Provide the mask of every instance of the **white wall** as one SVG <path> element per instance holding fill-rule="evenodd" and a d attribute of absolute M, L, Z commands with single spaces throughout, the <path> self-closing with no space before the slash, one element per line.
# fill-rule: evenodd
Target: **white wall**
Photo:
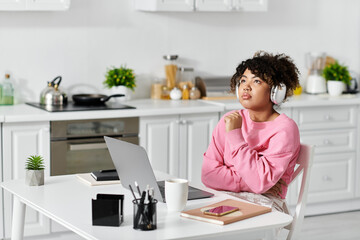
<path fill-rule="evenodd" d="M 239 62 L 251 56 L 256 50 L 266 50 L 272 52 L 284 52 L 293 58 L 304 76 L 306 75 L 304 54 L 309 51 L 324 51 L 348 65 L 350 69 L 360 72 L 360 18 L 360 0 L 269 0 L 269 11 L 264 13 L 154 13 L 135 11 L 131 0 L 72 0 L 70 10 L 65 12 L 0 12 L 0 73 L 1 79 L 5 72 L 10 72 L 15 79 L 20 101 L 39 101 L 40 91 L 46 86 L 46 82 L 58 75 L 63 75 L 62 87 L 67 93 L 84 92 L 105 92 L 102 85 L 107 66 L 125 64 L 134 69 L 137 76 L 138 85 L 133 98 L 150 97 L 149 87 L 154 78 L 163 76 L 164 54 L 176 54 L 180 56 L 179 65 L 194 67 L 197 73 L 204 75 L 231 75 Z"/>

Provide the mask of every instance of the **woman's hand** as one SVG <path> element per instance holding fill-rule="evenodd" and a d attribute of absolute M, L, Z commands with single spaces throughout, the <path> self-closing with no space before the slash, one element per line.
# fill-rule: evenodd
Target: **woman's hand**
<path fill-rule="evenodd" d="M 265 194 L 269 194 L 274 196 L 277 197 L 282 193 L 282 185 L 287 186 L 288 186 L 284 180 L 280 179 L 273 187 L 266 192 L 265 193 Z"/>
<path fill-rule="evenodd" d="M 226 132 L 228 132 L 234 129 L 241 128 L 242 126 L 242 118 L 238 112 L 233 112 L 225 117 L 224 119 L 226 126 Z"/>

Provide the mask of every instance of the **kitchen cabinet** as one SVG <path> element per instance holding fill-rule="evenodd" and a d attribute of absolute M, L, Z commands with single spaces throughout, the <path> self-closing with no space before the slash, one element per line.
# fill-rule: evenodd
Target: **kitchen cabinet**
<path fill-rule="evenodd" d="M 2 189 L 1 188 L 0 195 L 0 239 L 3 239 L 4 237 L 4 222 L 3 215 L 4 217 L 3 208 L 3 194 L 4 190 Z M 1 182 L 3 178 L 2 174 L 3 174 L 2 164 L 0 164 L 0 180 Z M 0 154 L 1 152 L 2 154 L 2 140 L 0 136 Z M 1 137 L 2 135 L 2 123 L 0 123 L 0 135 Z M 2 155 L 1 153 L 0 156 L 0 160 L 2 163 Z"/>
<path fill-rule="evenodd" d="M 0 0 L 0 11 L 55 11 L 68 10 L 70 5 L 70 0 Z"/>
<path fill-rule="evenodd" d="M 189 114 L 158 116 L 140 117 L 140 145 L 144 147 L 148 154 L 151 163 L 154 169 L 162 171 L 181 178 L 187 178 L 192 184 L 201 186 L 201 170 L 203 155 L 209 145 L 212 133 L 219 119 L 218 113 Z"/>
<path fill-rule="evenodd" d="M 293 118 L 298 125 L 300 132 L 301 142 L 315 146 L 313 166 L 311 171 L 308 195 L 308 204 L 333 202 L 340 200 L 349 200 L 355 198 L 356 180 L 356 164 L 358 129 L 357 124 L 357 115 L 358 107 L 355 105 L 345 105 L 343 106 L 309 107 L 303 108 L 294 108 L 293 113 Z M 296 198 L 294 194 L 299 191 L 300 186 L 300 182 L 297 182 L 290 187 L 289 192 L 290 197 L 289 200 L 290 205 L 296 204 Z"/>
<path fill-rule="evenodd" d="M 25 123 L 3 123 L 2 145 L 3 153 L 3 179 L 4 181 L 12 179 L 25 178 L 25 170 L 24 168 L 27 157 L 31 155 L 40 155 L 44 157 L 45 162 L 45 178 L 50 176 L 50 145 L 49 122 L 27 122 Z M 44 216 L 35 211 L 31 209 L 26 209 L 26 216 L 24 232 L 26 236 L 45 234 L 50 232 L 50 220 Z M 12 205 L 12 197 L 8 192 L 4 192 L 4 227 L 5 237 L 9 238 L 11 233 Z"/>
<path fill-rule="evenodd" d="M 167 11 L 182 12 L 205 11 L 218 12 L 241 11 L 267 11 L 267 0 L 135 0 L 135 7 L 137 10 L 148 11 Z"/>

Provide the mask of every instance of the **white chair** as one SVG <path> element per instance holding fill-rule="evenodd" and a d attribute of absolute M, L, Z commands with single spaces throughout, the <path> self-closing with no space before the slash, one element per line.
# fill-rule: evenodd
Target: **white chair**
<path fill-rule="evenodd" d="M 293 175 L 291 183 L 293 183 L 295 179 L 299 176 L 301 172 L 303 172 L 302 176 L 301 185 L 296 206 L 295 212 L 293 216 L 293 220 L 291 224 L 284 228 L 289 230 L 287 240 L 294 240 L 298 239 L 301 229 L 304 217 L 305 210 L 307 201 L 307 196 L 310 177 L 310 172 L 313 160 L 314 147 L 309 145 L 301 144 L 300 152 L 297 161 L 297 167 Z"/>

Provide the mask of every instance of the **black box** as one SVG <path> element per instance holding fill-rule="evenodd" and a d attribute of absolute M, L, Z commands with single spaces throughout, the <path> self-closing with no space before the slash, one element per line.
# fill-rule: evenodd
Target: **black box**
<path fill-rule="evenodd" d="M 120 226 L 123 221 L 123 207 L 124 195 L 102 194 L 97 194 L 97 199 L 92 199 L 92 225 L 103 226 Z"/>

